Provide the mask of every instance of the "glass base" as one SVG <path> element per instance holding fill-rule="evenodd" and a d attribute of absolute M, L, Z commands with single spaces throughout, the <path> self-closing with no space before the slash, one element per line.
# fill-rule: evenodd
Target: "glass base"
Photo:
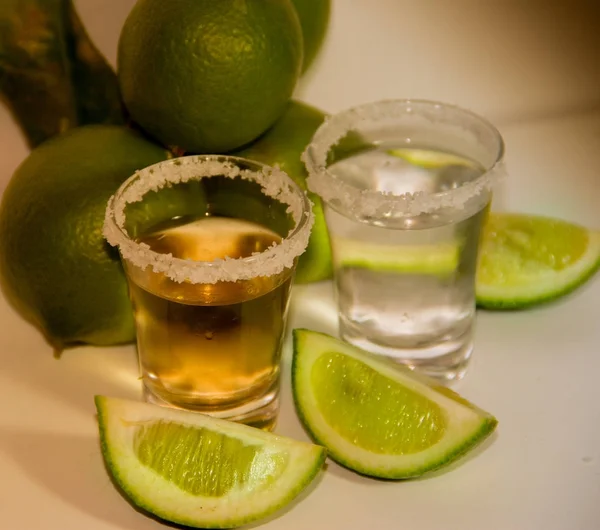
<path fill-rule="evenodd" d="M 146 402 L 162 406 L 193 412 L 203 413 L 213 417 L 245 424 L 260 429 L 268 431 L 272 431 L 275 427 L 279 410 L 279 389 L 278 385 L 271 388 L 269 392 L 252 401 L 227 408 L 223 408 L 215 409 L 214 405 L 208 406 L 204 406 L 196 403 L 192 404 L 185 402 L 178 402 L 168 401 L 153 392 L 145 383 L 143 386 L 143 397 Z"/>
<path fill-rule="evenodd" d="M 409 347 L 400 347 L 383 344 L 374 338 L 359 334 L 351 327 L 347 327 L 342 320 L 340 326 L 340 334 L 343 340 L 371 353 L 382 356 L 392 361 L 406 366 L 422 374 L 429 376 L 446 383 L 462 379 L 466 373 L 473 349 L 472 334 L 471 328 L 457 339 L 432 341 L 421 343 L 417 346 Z"/>

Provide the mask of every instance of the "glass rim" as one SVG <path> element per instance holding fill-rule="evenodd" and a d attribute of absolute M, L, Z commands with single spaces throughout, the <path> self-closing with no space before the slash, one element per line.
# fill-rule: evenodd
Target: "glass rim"
<path fill-rule="evenodd" d="M 226 155 L 190 155 L 165 160 L 137 171 L 122 184 L 107 203 L 103 228 L 103 235 L 110 245 L 118 248 L 123 259 L 144 271 L 150 265 L 155 273 L 161 273 L 177 283 L 187 282 L 209 284 L 225 281 L 249 280 L 260 276 L 269 277 L 280 273 L 287 269 L 293 269 L 295 259 L 306 250 L 314 219 L 311 204 L 306 193 L 281 169 L 244 158 Z M 288 206 L 287 211 L 295 224 L 282 239 L 265 250 L 243 258 L 219 258 L 212 261 L 197 261 L 178 258 L 151 250 L 148 244 L 133 240 L 125 228 L 125 209 L 128 204 L 141 201 L 148 192 L 162 190 L 165 186 L 219 176 L 233 179 L 238 178 L 257 182 L 266 196 Z"/>
<path fill-rule="evenodd" d="M 410 217 L 430 213 L 447 207 L 461 208 L 472 198 L 484 191 L 491 190 L 494 186 L 505 174 L 504 161 L 505 145 L 501 134 L 491 122 L 471 111 L 456 105 L 425 99 L 387 99 L 355 106 L 328 117 L 316 131 L 301 157 L 309 174 L 307 181 L 308 189 L 321 197 L 326 203 L 335 202 L 341 205 L 345 210 L 356 212 L 359 217 L 379 217 L 383 216 Z M 431 113 L 443 111 L 452 111 L 486 128 L 496 140 L 497 148 L 494 159 L 479 177 L 457 188 L 433 193 L 418 192 L 414 193 L 394 194 L 387 192 L 361 189 L 341 179 L 329 170 L 327 164 L 327 155 L 331 148 L 347 133 L 358 125 L 378 122 L 412 113 L 413 107 L 422 111 L 426 109 Z"/>

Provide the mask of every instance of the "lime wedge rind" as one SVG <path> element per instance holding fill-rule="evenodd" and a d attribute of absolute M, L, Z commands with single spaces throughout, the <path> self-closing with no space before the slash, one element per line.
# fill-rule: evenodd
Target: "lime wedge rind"
<path fill-rule="evenodd" d="M 200 414 L 159 407 L 153 405 L 99 396 L 95 396 L 98 414 L 101 448 L 107 467 L 117 484 L 134 505 L 164 520 L 196 528 L 234 528 L 269 516 L 293 500 L 308 486 L 321 470 L 326 457 L 325 448 L 285 438 L 250 427 Z M 183 490 L 140 463 L 133 450 L 133 437 L 136 425 L 155 420 L 160 418 L 178 423 L 211 429 L 254 445 L 263 445 L 266 451 L 285 452 L 288 463 L 284 472 L 267 489 L 263 485 L 254 491 L 251 486 L 232 491 L 223 497 L 196 496 Z"/>
<path fill-rule="evenodd" d="M 292 384 L 294 400 L 299 417 L 306 430 L 315 442 L 327 447 L 328 456 L 339 464 L 362 475 L 387 479 L 406 479 L 416 477 L 435 470 L 449 464 L 468 452 L 490 435 L 498 424 L 496 418 L 434 381 L 402 367 L 378 359 L 357 348 L 325 334 L 296 328 L 293 332 L 294 352 L 292 367 Z M 399 382 L 408 388 L 421 394 L 434 402 L 444 410 L 448 422 L 442 439 L 431 447 L 418 453 L 402 455 L 387 455 L 373 453 L 355 445 L 338 434 L 326 421 L 320 413 L 310 382 L 310 373 L 313 363 L 320 355 L 332 351 L 340 352 L 364 363 L 384 375 Z"/>
<path fill-rule="evenodd" d="M 502 284 L 492 285 L 483 283 L 479 278 L 476 287 L 477 307 L 490 310 L 516 310 L 525 309 L 538 305 L 551 302 L 573 292 L 590 279 L 600 268 L 600 231 L 589 231 L 589 238 L 587 247 L 583 255 L 572 265 L 560 271 L 545 271 L 528 276 L 523 276 L 518 284 L 506 285 Z"/>

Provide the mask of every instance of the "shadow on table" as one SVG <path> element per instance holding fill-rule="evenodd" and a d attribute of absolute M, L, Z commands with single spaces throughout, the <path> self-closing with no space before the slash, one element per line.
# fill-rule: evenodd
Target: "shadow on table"
<path fill-rule="evenodd" d="M 43 406 L 48 401 L 58 401 L 69 409 L 74 409 L 87 415 L 94 412 L 93 397 L 96 393 L 118 397 L 138 397 L 141 390 L 135 348 L 131 345 L 106 348 L 100 347 L 84 346 L 65 350 L 59 359 L 54 357 L 52 347 L 45 342 L 40 332 L 20 317 L 0 295 L 0 313 L 3 323 L 3 329 L 11 331 L 0 336 L 0 363 L 2 367 L 2 378 L 23 389 L 19 391 L 21 396 L 27 395 L 31 404 L 38 403 Z"/>
<path fill-rule="evenodd" d="M 51 495 L 82 512 L 99 520 L 107 522 L 117 528 L 132 530 L 144 530 L 164 528 L 157 522 L 143 518 L 122 499 L 117 499 L 119 494 L 111 482 L 104 468 L 99 450 L 97 437 L 48 433 L 40 431 L 23 431 L 0 429 L 0 451 L 4 452 L 22 471 L 33 482 L 49 491 Z"/>
<path fill-rule="evenodd" d="M 98 448 L 98 438 L 93 436 L 69 435 L 50 433 L 39 431 L 23 431 L 0 429 L 0 451 L 6 454 L 32 482 L 44 488 L 59 500 L 72 506 L 81 512 L 119 528 L 131 530 L 149 530 L 153 528 L 171 528 L 185 530 L 187 527 L 163 521 L 131 504 L 117 485 L 112 482 L 104 467 Z M 292 510 L 316 489 L 324 476 L 322 472 L 294 501 L 271 516 L 245 528 L 253 528 L 283 516 Z"/>
<path fill-rule="evenodd" d="M 338 331 L 338 318 L 337 307 L 333 298 L 333 285 L 329 282 L 318 282 L 320 283 L 294 286 L 293 295 L 291 301 L 289 313 L 289 324 L 288 326 L 290 331 L 294 328 L 305 328 L 330 334 L 336 335 Z"/>
<path fill-rule="evenodd" d="M 97 394 L 136 399 L 142 393 L 135 362 L 135 351 L 122 348 L 112 351 L 95 348 L 85 349 L 93 351 L 68 353 L 74 356 L 86 356 L 85 359 L 58 360 L 53 358 L 51 352 L 38 351 L 22 352 L 17 349 L 4 350 L 0 356 L 3 375 L 20 386 L 29 388 L 22 393 L 30 391 L 31 401 L 46 400 L 62 402 L 66 409 L 74 409 L 87 415 L 94 412 L 93 396 Z M 37 355 L 48 355 L 45 359 L 33 359 Z"/>

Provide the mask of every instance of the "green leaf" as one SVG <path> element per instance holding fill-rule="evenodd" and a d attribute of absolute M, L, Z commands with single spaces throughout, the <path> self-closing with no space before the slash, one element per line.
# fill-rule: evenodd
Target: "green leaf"
<path fill-rule="evenodd" d="M 26 137 L 31 148 L 47 139 L 71 128 L 90 123 L 122 124 L 124 121 L 116 77 L 110 66 L 90 40 L 76 12 L 71 0 L 1 0 L 0 5 L 0 98 L 7 106 Z"/>

